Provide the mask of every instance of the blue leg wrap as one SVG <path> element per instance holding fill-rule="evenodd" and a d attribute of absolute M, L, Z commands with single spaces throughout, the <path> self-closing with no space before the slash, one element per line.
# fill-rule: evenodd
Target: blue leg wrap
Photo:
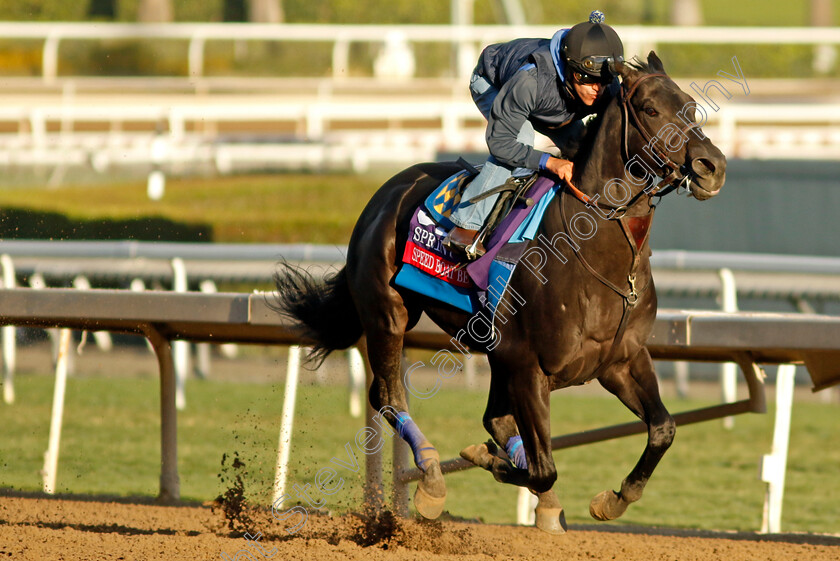
<path fill-rule="evenodd" d="M 406 412 L 401 412 L 397 414 L 396 426 L 399 436 L 408 443 L 411 448 L 414 455 L 415 464 L 419 469 L 424 469 L 423 462 L 426 461 L 421 458 L 422 450 L 434 450 L 434 447 L 429 446 L 425 447 L 421 447 L 423 443 L 427 441 L 417 425 Z"/>
<path fill-rule="evenodd" d="M 527 469 L 527 461 L 525 452 L 521 437 L 522 436 L 516 435 L 517 436 L 510 437 L 505 446 L 505 449 L 515 467 L 522 469 Z"/>

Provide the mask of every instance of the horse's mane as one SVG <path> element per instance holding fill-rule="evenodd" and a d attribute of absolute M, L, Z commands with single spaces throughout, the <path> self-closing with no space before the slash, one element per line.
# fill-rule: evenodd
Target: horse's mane
<path fill-rule="evenodd" d="M 632 69 L 646 74 L 657 72 L 650 65 L 648 62 L 644 61 L 637 56 L 635 56 L 630 60 L 623 62 Z"/>

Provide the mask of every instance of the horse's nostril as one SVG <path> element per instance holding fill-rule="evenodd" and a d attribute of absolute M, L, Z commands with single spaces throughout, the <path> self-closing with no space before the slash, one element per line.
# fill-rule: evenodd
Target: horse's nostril
<path fill-rule="evenodd" d="M 707 177 L 713 175 L 716 169 L 716 167 L 712 161 L 706 158 L 694 158 L 691 163 L 691 167 L 695 174 L 701 177 Z"/>

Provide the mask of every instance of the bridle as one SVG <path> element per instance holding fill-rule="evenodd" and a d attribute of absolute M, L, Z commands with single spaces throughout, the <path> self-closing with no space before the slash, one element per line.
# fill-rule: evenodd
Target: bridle
<path fill-rule="evenodd" d="M 649 229 L 655 207 L 652 203 L 649 211 L 645 216 L 630 217 L 625 214 L 642 197 L 647 195 L 649 203 L 653 196 L 661 197 L 681 187 L 689 188 L 693 173 L 689 166 L 676 164 L 660 146 L 661 140 L 650 134 L 641 121 L 630 102 L 640 83 L 652 77 L 668 77 L 663 73 L 650 73 L 639 77 L 628 90 L 623 82 L 619 95 L 622 114 L 622 155 L 625 166 L 630 160 L 628 145 L 630 123 L 635 127 L 662 164 L 659 171 L 667 172 L 662 180 L 652 188 L 641 189 L 626 204 L 619 206 L 608 205 L 583 193 L 567 179 L 566 184 L 569 191 L 575 198 L 587 205 L 611 209 L 610 219 L 617 222 L 632 251 L 632 262 L 626 278 L 628 288 L 624 289 L 611 281 L 589 264 L 578 247 L 573 252 L 583 266 L 599 281 L 621 297 L 623 301 L 621 318 L 607 353 L 595 370 L 592 377 L 597 378 L 609 367 L 618 349 L 631 314 L 639 300 L 650 284 L 637 288 L 637 272 L 642 260 L 642 249 L 649 237 Z M 570 231 L 561 196 L 560 213 L 565 231 Z M 692 123 L 681 129 L 684 135 L 700 124 Z"/>
<path fill-rule="evenodd" d="M 679 188 L 689 189 L 693 174 L 691 169 L 687 164 L 680 165 L 673 161 L 660 146 L 661 140 L 657 137 L 651 135 L 640 120 L 636 111 L 631 102 L 631 98 L 641 83 L 646 80 L 653 77 L 668 77 L 663 73 L 651 73 L 640 76 L 628 91 L 623 83 L 619 94 L 623 118 L 623 133 L 622 154 L 625 164 L 630 161 L 628 146 L 628 136 L 631 122 L 641 135 L 647 144 L 663 164 L 661 171 L 669 170 L 660 182 L 650 191 L 646 190 L 641 191 L 627 206 L 631 206 L 642 193 L 646 193 L 651 196 L 661 197 Z M 691 122 L 680 130 L 685 137 L 692 129 L 700 127 L 700 123 Z"/>
<path fill-rule="evenodd" d="M 641 190 L 626 203 L 619 206 L 606 204 L 592 198 L 578 189 L 570 181 L 566 180 L 566 186 L 574 197 L 588 205 L 595 205 L 612 211 L 614 217 L 621 217 L 642 197 L 647 195 L 649 199 L 655 196 L 660 198 L 679 188 L 689 189 L 694 174 L 689 166 L 677 164 L 667 155 L 667 151 L 661 147 L 659 138 L 651 135 L 639 118 L 637 112 L 631 103 L 631 99 L 640 84 L 647 79 L 654 77 L 668 77 L 663 73 L 648 73 L 638 78 L 629 89 L 623 82 L 618 97 L 622 113 L 622 156 L 625 166 L 631 159 L 628 148 L 629 129 L 632 124 L 662 163 L 660 171 L 664 173 L 662 180 L 651 189 L 647 188 Z M 695 122 L 688 124 L 681 129 L 681 133 L 686 136 L 689 131 L 701 125 Z"/>

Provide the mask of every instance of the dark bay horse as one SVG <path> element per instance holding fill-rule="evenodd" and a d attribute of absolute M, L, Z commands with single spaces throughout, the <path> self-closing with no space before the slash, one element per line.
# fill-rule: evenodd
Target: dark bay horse
<path fill-rule="evenodd" d="M 591 501 L 591 516 L 605 521 L 620 516 L 631 502 L 638 501 L 652 472 L 673 440 L 676 425 L 661 401 L 651 358 L 645 346 L 655 320 L 657 301 L 650 270 L 648 238 L 653 211 L 652 197 L 678 186 L 687 187 L 695 199 L 704 200 L 716 195 L 724 183 L 726 159 L 695 123 L 695 103 L 666 74 L 659 58 L 651 51 L 646 62 L 619 64 L 622 89 L 591 124 L 575 157 L 573 181 L 550 203 L 537 233 L 512 276 L 489 334 L 471 332 L 471 315 L 394 285 L 413 212 L 442 181 L 460 169 L 455 163 L 419 164 L 397 174 L 376 192 L 360 216 L 349 243 L 346 266 L 324 281 L 292 267 L 282 267 L 275 276 L 280 310 L 295 319 L 309 338 L 317 343 L 309 357 L 322 360 L 330 351 L 354 345 L 364 334 L 374 379 L 369 394 L 370 402 L 411 446 L 417 466 L 424 472 L 415 494 L 415 506 L 424 517 L 435 518 L 442 512 L 446 491 L 438 454 L 409 416 L 401 367 L 404 333 L 415 325 L 423 312 L 462 344 L 488 353 L 492 376 L 483 424 L 495 442 L 467 447 L 461 455 L 493 473 L 497 480 L 525 486 L 538 495 L 537 526 L 555 534 L 566 530 L 562 509 L 552 489 L 557 475 L 551 451 L 549 392 L 596 379 L 648 425 L 648 442 L 638 462 L 616 491 L 604 491 Z M 524 456 L 509 446 L 521 438 Z"/>

